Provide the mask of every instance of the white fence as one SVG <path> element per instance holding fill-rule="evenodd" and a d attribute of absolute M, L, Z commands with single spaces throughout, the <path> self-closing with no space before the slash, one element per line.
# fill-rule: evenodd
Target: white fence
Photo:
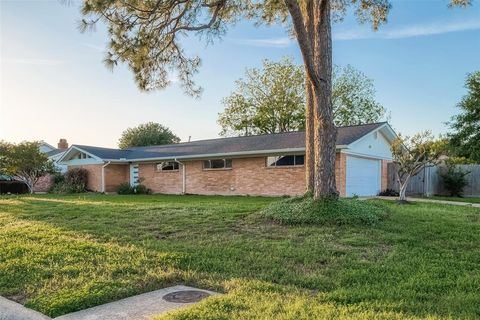
<path fill-rule="evenodd" d="M 407 188 L 406 195 L 421 195 L 425 196 L 438 195 L 449 195 L 447 189 L 446 191 L 440 174 L 441 166 L 435 166 L 433 167 L 427 167 L 421 170 L 420 173 L 412 178 Z M 476 164 L 477 165 L 456 165 L 465 171 L 470 173 L 466 176 L 468 184 L 464 189 L 463 195 L 466 197 L 480 196 L 480 165 Z M 388 188 L 398 191 L 399 188 L 395 178 L 395 164 L 391 163 L 388 166 Z"/>

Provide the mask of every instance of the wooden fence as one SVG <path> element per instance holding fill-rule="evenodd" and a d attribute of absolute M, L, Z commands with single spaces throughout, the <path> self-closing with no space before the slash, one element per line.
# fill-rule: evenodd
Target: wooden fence
<path fill-rule="evenodd" d="M 407 195 L 421 195 L 425 196 L 438 195 L 448 195 L 448 191 L 444 187 L 442 179 L 440 175 L 440 170 L 442 170 L 442 166 L 435 166 L 431 167 L 427 167 L 421 170 L 416 176 L 412 177 L 406 191 Z M 464 190 L 463 195 L 467 197 L 480 196 L 480 165 L 476 164 L 477 165 L 456 165 L 461 168 L 461 169 L 470 173 L 466 176 L 468 183 Z M 395 177 L 396 164 L 390 163 L 388 165 L 388 188 L 398 191 L 399 187 Z"/>

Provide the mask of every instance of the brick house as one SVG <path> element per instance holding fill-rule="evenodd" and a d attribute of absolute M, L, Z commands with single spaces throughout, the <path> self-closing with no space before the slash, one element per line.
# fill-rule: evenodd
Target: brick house
<path fill-rule="evenodd" d="M 268 196 L 297 195 L 305 193 L 305 169 L 304 165 L 305 143 L 305 132 L 288 132 L 275 134 L 203 140 L 167 145 L 129 148 L 124 150 L 80 145 L 73 145 L 64 153 L 58 163 L 72 167 L 83 167 L 89 171 L 88 188 L 93 191 L 104 192 L 115 192 L 119 184 L 127 182 L 134 186 L 140 182 L 156 193 L 174 194 L 235 195 L 263 195 Z M 337 188 L 342 196 L 360 195 L 364 196 L 375 195 L 386 187 L 386 163 L 392 159 L 390 144 L 396 135 L 387 122 L 343 127 L 338 128 L 336 164 L 336 174 Z"/>

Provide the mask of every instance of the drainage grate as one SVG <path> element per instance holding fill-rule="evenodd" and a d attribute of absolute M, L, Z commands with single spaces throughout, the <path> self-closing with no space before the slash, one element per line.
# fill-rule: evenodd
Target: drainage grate
<path fill-rule="evenodd" d="M 209 296 L 210 296 L 210 294 L 206 292 L 197 290 L 184 290 L 182 291 L 178 291 L 172 292 L 167 294 L 162 297 L 165 301 L 169 302 L 180 303 L 192 303 L 197 302 Z"/>

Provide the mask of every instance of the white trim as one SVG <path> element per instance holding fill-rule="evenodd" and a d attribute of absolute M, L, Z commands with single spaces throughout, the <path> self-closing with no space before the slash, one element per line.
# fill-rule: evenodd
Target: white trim
<path fill-rule="evenodd" d="M 106 167 L 112 162 L 106 162 L 103 166 L 102 164 L 101 175 L 101 192 L 105 193 L 105 167 Z"/>
<path fill-rule="evenodd" d="M 174 162 L 175 161 L 178 162 L 182 167 L 182 194 L 185 194 L 186 192 L 186 168 L 185 163 L 183 163 L 179 161 L 175 158 Z"/>
<path fill-rule="evenodd" d="M 58 161 L 58 163 L 64 164 L 68 164 L 66 163 L 64 163 L 64 158 L 73 150 L 74 150 L 85 153 L 86 154 L 99 161 L 103 162 L 104 160 L 110 162 L 110 160 L 108 159 L 102 159 L 99 157 L 76 146 L 74 145 L 73 145 L 67 150 L 66 150 L 62 156 Z M 68 159 L 67 161 L 69 161 Z M 114 159 L 113 161 L 115 161 Z"/>
<path fill-rule="evenodd" d="M 358 153 L 347 150 L 342 150 L 341 153 L 353 156 L 364 158 L 380 160 L 392 160 L 392 158 L 391 157 L 387 157 L 375 156 L 366 154 Z"/>

